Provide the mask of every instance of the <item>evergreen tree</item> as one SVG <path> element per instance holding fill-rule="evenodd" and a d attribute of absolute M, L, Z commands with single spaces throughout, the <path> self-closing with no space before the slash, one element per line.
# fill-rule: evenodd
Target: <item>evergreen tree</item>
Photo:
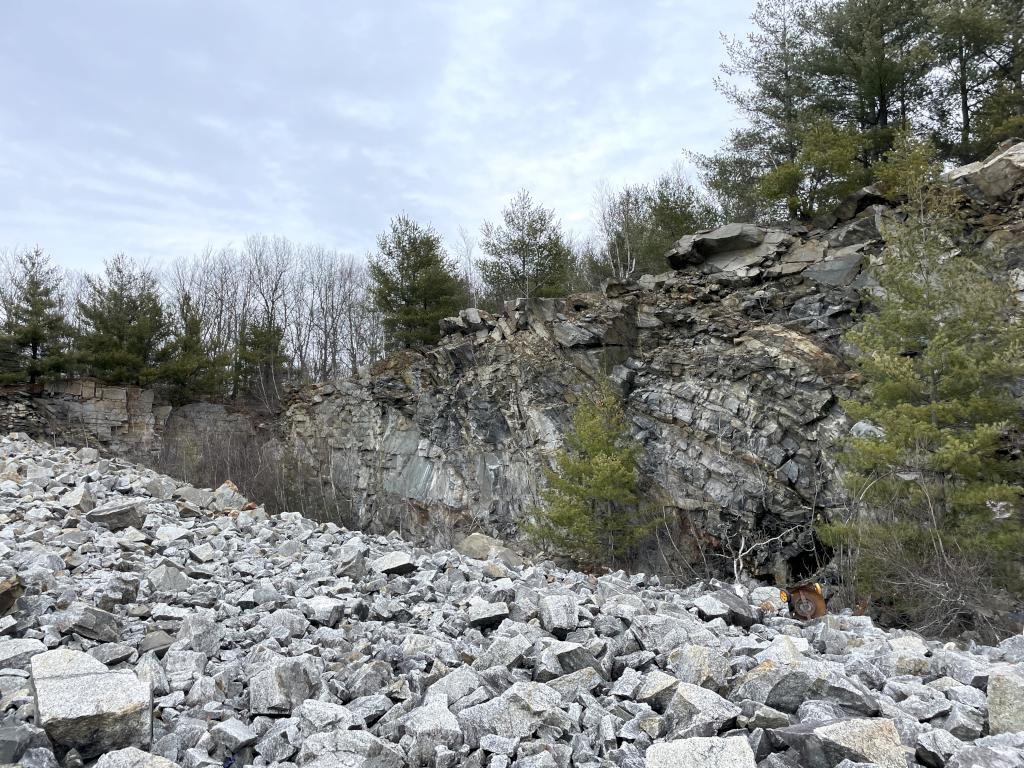
<path fill-rule="evenodd" d="M 166 361 L 161 367 L 160 376 L 168 389 L 168 398 L 174 406 L 222 395 L 228 358 L 223 355 L 214 355 L 203 338 L 202 319 L 188 292 L 181 294 L 178 307 L 178 315 L 172 337 L 166 351 Z"/>
<path fill-rule="evenodd" d="M 468 299 L 468 288 L 445 251 L 440 237 L 432 227 L 423 227 L 404 214 L 392 219 L 389 230 L 377 237 L 377 254 L 370 259 L 371 296 L 376 309 L 382 316 L 382 322 L 392 348 L 405 348 L 434 343 L 440 338 L 440 320 L 458 312 Z"/>
<path fill-rule="evenodd" d="M 641 449 L 640 443 L 631 437 L 621 400 L 609 383 L 604 382 L 596 398 L 578 404 L 573 417 L 573 430 L 566 437 L 567 449 L 556 454 L 554 467 L 546 472 L 548 485 L 542 494 L 547 505 L 534 511 L 534 520 L 526 526 L 527 533 L 540 544 L 552 546 L 586 566 L 614 565 L 628 559 L 652 530 L 655 519 L 643 502 L 638 486 L 637 462 Z"/>
<path fill-rule="evenodd" d="M 998 70 L 994 63 L 996 50 L 1008 32 L 996 6 L 989 0 L 934 0 L 927 8 L 932 49 L 939 66 L 931 108 L 936 136 L 944 155 L 965 163 L 975 158 L 980 150 L 974 118 L 982 102 L 994 91 L 998 78 Z M 949 132 L 949 128 L 958 129 L 955 134 Z"/>
<path fill-rule="evenodd" d="M 775 218 L 782 211 L 777 202 L 765 197 L 761 183 L 768 170 L 763 160 L 760 135 L 753 130 L 741 129 L 732 132 L 722 149 L 710 154 L 684 152 L 685 156 L 698 167 L 698 179 L 714 200 L 720 220 L 728 222 L 761 222 Z"/>
<path fill-rule="evenodd" d="M 519 191 L 502 212 L 502 224 L 485 222 L 481 229 L 480 248 L 488 258 L 479 261 L 479 269 L 485 290 L 492 302 L 496 303 L 506 299 L 565 296 L 568 292 L 573 261 L 572 250 L 553 211 L 533 202 L 530 193 L 524 189 Z"/>
<path fill-rule="evenodd" d="M 812 31 L 814 42 L 807 54 L 807 62 L 813 81 L 813 102 L 816 110 L 841 124 L 853 124 L 865 135 L 866 161 L 875 162 L 890 148 L 896 132 L 909 126 L 917 112 L 923 113 L 927 75 L 934 66 L 926 36 L 927 27 L 922 0 L 832 0 L 818 4 L 804 14 L 805 23 Z"/>
<path fill-rule="evenodd" d="M 889 193 L 904 196 L 906 220 L 887 228 L 884 265 L 878 272 L 877 309 L 847 336 L 858 353 L 856 365 L 863 382 L 863 399 L 843 404 L 852 420 L 869 422 L 876 428 L 850 440 L 842 457 L 853 497 L 866 506 L 866 516 L 856 522 L 822 527 L 826 540 L 855 556 L 854 577 L 861 592 L 881 599 L 897 620 L 934 633 L 949 633 L 989 623 L 986 611 L 997 604 L 999 589 L 1019 593 L 1024 583 L 1019 557 L 1024 548 L 1022 468 L 1008 447 L 1009 433 L 1020 424 L 1021 410 L 1012 390 L 1024 370 L 1024 328 L 1016 318 L 1015 295 L 1000 269 L 969 244 L 956 244 L 958 225 L 953 191 L 938 181 L 939 168 L 928 145 L 904 139 L 878 172 Z"/>
<path fill-rule="evenodd" d="M 702 171 L 702 180 L 717 198 L 722 211 L 729 220 L 757 221 L 782 213 L 779 202 L 786 202 L 793 217 L 800 176 L 796 166 L 802 143 L 802 133 L 812 94 L 810 77 L 803 64 L 812 43 L 802 15 L 810 0 L 759 0 L 751 17 L 755 29 L 744 38 L 725 41 L 729 61 L 721 67 L 724 77 L 715 78 L 716 88 L 733 104 L 749 125 L 732 132 L 723 151 L 709 156 L 693 156 Z M 767 183 L 761 182 L 768 174 L 774 177 Z"/>
<path fill-rule="evenodd" d="M 152 273 L 138 266 L 122 253 L 106 262 L 103 276 L 86 275 L 84 296 L 77 301 L 83 327 L 77 342 L 78 355 L 87 372 L 106 382 L 140 385 L 151 383 L 159 374 L 158 368 L 170 330 L 160 298 L 157 279 Z"/>
<path fill-rule="evenodd" d="M 801 144 L 799 136 L 811 93 L 811 83 L 803 63 L 812 41 L 802 17 L 809 0 L 758 0 L 750 19 L 755 27 L 744 39 L 725 41 L 729 62 L 721 67 L 726 78 L 716 78 L 715 85 L 749 122 L 751 130 L 760 136 L 763 166 L 770 168 L 796 160 Z"/>
<path fill-rule="evenodd" d="M 790 218 L 806 220 L 823 213 L 831 212 L 846 195 L 871 182 L 871 172 L 863 163 L 864 137 L 852 125 L 840 126 L 828 118 L 808 114 L 808 124 L 798 132 L 800 146 L 794 160 L 777 166 L 759 179 L 756 187 L 759 194 L 767 201 L 784 201 Z"/>
<path fill-rule="evenodd" d="M 844 191 L 868 182 L 898 132 L 913 125 L 931 132 L 945 159 L 963 163 L 984 157 L 1003 140 L 1024 134 L 1024 5 L 1018 0 L 759 0 L 751 18 L 754 30 L 743 39 L 727 41 L 728 61 L 715 85 L 735 106 L 747 124 L 731 132 L 720 151 L 707 155 L 688 153 L 699 169 L 699 178 L 715 200 L 724 220 L 767 221 L 784 214 L 803 219 L 828 211 Z"/>
<path fill-rule="evenodd" d="M 235 369 L 234 394 L 247 396 L 263 403 L 268 409 L 273 410 L 280 401 L 280 385 L 285 380 L 289 359 L 285 348 L 283 328 L 270 317 L 266 316 L 257 320 L 245 323 L 242 328 L 235 354 Z"/>
<path fill-rule="evenodd" d="M 650 231 L 643 248 L 638 252 L 638 272 L 656 274 L 666 270 L 665 254 L 679 237 L 719 225 L 718 214 L 711 200 L 689 181 L 681 167 L 662 174 L 644 189 L 644 199 Z"/>
<path fill-rule="evenodd" d="M 0 380 L 11 382 L 27 380 L 32 386 L 43 376 L 65 370 L 68 362 L 66 348 L 70 330 L 63 313 L 63 297 L 60 290 L 58 273 L 39 246 L 17 256 L 17 271 L 12 280 L 13 285 L 4 293 L 8 298 L 3 329 L 0 339 Z"/>
<path fill-rule="evenodd" d="M 998 26 L 1002 31 L 1001 38 L 991 51 L 994 78 L 990 89 L 979 107 L 976 121 L 980 156 L 990 152 L 1000 141 L 1024 135 L 1024 5 L 1018 0 L 992 0 Z"/>

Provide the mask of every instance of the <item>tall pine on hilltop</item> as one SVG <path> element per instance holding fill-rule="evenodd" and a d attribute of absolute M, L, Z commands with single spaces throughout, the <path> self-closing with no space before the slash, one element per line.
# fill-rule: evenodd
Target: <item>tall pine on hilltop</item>
<path fill-rule="evenodd" d="M 388 231 L 378 236 L 376 255 L 370 258 L 371 295 L 375 308 L 379 311 L 392 348 L 407 348 L 436 342 L 440 334 L 439 322 L 445 317 L 452 315 L 465 306 L 468 296 L 468 289 L 444 249 L 440 236 L 432 227 L 420 225 L 405 214 L 392 218 Z"/>
<path fill-rule="evenodd" d="M 43 376 L 64 370 L 68 362 L 67 353 L 70 331 L 63 314 L 63 300 L 59 286 L 59 277 L 45 253 L 38 247 L 17 256 L 17 268 L 11 284 L 5 294 L 5 320 L 0 337 L 0 381 L 13 382 L 28 381 L 32 386 Z"/>
<path fill-rule="evenodd" d="M 857 590 L 880 601 L 891 619 L 932 633 L 947 634 L 969 628 L 990 632 L 997 622 L 1000 591 L 1019 593 L 1024 584 L 1020 553 L 1024 547 L 1024 474 L 1015 444 L 1022 411 L 1012 389 L 1024 371 L 1024 331 L 1013 291 L 1001 270 L 979 250 L 954 240 L 959 233 L 953 190 L 940 182 L 930 145 L 903 138 L 877 173 L 890 193 L 905 197 L 904 220 L 888 228 L 875 308 L 846 338 L 857 351 L 856 368 L 863 381 L 862 399 L 843 403 L 850 417 L 878 427 L 849 440 L 841 457 L 849 490 L 862 507 L 853 523 L 823 526 L 822 535 L 852 561 Z"/>

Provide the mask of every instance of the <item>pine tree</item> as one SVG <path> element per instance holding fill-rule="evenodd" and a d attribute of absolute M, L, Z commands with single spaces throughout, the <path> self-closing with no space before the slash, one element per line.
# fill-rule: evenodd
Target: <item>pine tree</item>
<path fill-rule="evenodd" d="M 60 290 L 58 273 L 39 246 L 17 257 L 17 272 L 13 278 L 11 290 L 5 292 L 9 299 L 9 305 L 5 307 L 5 319 L 0 345 L 5 354 L 0 355 L 0 379 L 11 382 L 26 380 L 34 386 L 40 377 L 62 371 L 68 366 L 67 345 L 70 330 L 63 313 L 64 300 Z"/>
<path fill-rule="evenodd" d="M 628 559 L 652 530 L 655 520 L 639 492 L 637 463 L 641 448 L 639 442 L 632 438 L 620 399 L 609 383 L 604 382 L 597 396 L 578 405 L 573 416 L 573 429 L 566 437 L 567 449 L 556 454 L 554 467 L 546 472 L 548 486 L 542 493 L 546 506 L 535 510 L 533 521 L 526 526 L 527 533 L 541 545 L 552 546 L 585 566 L 614 565 Z"/>
<path fill-rule="evenodd" d="M 654 274 L 666 271 L 665 255 L 675 241 L 684 235 L 715 226 L 719 223 L 717 212 L 708 196 L 696 188 L 689 180 L 681 167 L 677 167 L 660 175 L 644 189 L 644 200 L 650 232 L 637 258 L 638 271 Z"/>
<path fill-rule="evenodd" d="M 432 227 L 423 227 L 404 214 L 393 218 L 388 231 L 377 237 L 377 254 L 370 259 L 371 297 L 381 318 L 392 348 L 407 348 L 436 342 L 440 335 L 440 321 L 464 308 L 468 297 L 468 288 L 445 251 L 440 237 Z"/>
<path fill-rule="evenodd" d="M 172 337 L 166 349 L 166 360 L 160 368 L 160 377 L 168 389 L 168 398 L 172 405 L 180 405 L 208 398 L 216 398 L 224 393 L 225 374 L 228 358 L 224 355 L 214 355 L 203 338 L 201 317 L 188 293 L 183 293 L 179 299 L 178 315 Z"/>
<path fill-rule="evenodd" d="M 998 590 L 1020 591 L 1024 583 L 1019 555 L 1024 549 L 1023 472 L 1012 448 L 1012 433 L 1020 426 L 1021 408 L 1012 391 L 1024 370 L 1024 327 L 1017 318 L 1016 298 L 1002 271 L 969 243 L 957 243 L 959 232 L 953 191 L 938 180 L 939 167 L 929 146 L 903 138 L 879 174 L 889 193 L 904 196 L 906 220 L 887 228 L 884 265 L 879 271 L 875 309 L 846 338 L 858 352 L 856 366 L 863 382 L 863 399 L 843 403 L 851 419 L 875 425 L 860 437 L 850 438 L 842 456 L 852 497 L 864 506 L 864 516 L 856 522 L 822 527 L 825 538 L 853 556 L 858 590 L 881 599 L 895 618 L 938 635 L 992 623 L 986 611 L 998 602 Z"/>
<path fill-rule="evenodd" d="M 159 376 L 158 368 L 170 330 L 160 299 L 158 281 L 152 273 L 136 265 L 122 253 L 105 262 L 104 276 L 86 275 L 84 297 L 77 301 L 83 327 L 76 344 L 80 361 L 89 373 L 106 382 L 142 385 L 150 383 Z"/>
<path fill-rule="evenodd" d="M 530 193 L 524 189 L 519 191 L 502 212 L 502 223 L 485 222 L 481 228 L 480 248 L 487 257 L 478 263 L 485 290 L 493 304 L 507 299 L 564 296 L 568 293 L 573 261 L 572 250 L 553 211 L 533 202 Z"/>
<path fill-rule="evenodd" d="M 935 131 L 944 155 L 965 163 L 974 159 L 978 154 L 979 146 L 975 116 L 985 98 L 992 93 L 998 80 L 998 70 L 994 63 L 997 48 L 1008 31 L 996 7 L 990 0 L 933 0 L 927 9 L 931 32 L 930 37 L 937 64 L 941 67 L 935 86 L 931 108 Z M 949 133 L 949 128 L 958 129 L 955 134 Z"/>
<path fill-rule="evenodd" d="M 243 325 L 235 353 L 234 394 L 247 396 L 261 402 L 270 410 L 275 409 L 281 398 L 280 386 L 285 379 L 289 360 L 284 342 L 284 329 L 268 315 L 257 320 L 248 322 Z"/>
<path fill-rule="evenodd" d="M 1001 38 L 991 51 L 993 67 L 993 81 L 977 112 L 976 118 L 980 155 L 986 154 L 1003 140 L 1024 135 L 1024 5 L 1018 0 L 992 0 L 991 6 L 996 14 L 998 28 L 1002 31 Z"/>
<path fill-rule="evenodd" d="M 865 146 L 863 136 L 851 125 L 841 126 L 824 117 L 808 114 L 806 125 L 798 131 L 800 147 L 793 161 L 782 163 L 764 175 L 757 183 L 758 193 L 768 201 L 785 201 L 790 218 L 808 220 L 820 214 L 831 212 L 846 195 L 871 182 L 871 172 L 862 161 Z"/>
<path fill-rule="evenodd" d="M 927 26 L 922 0 L 832 0 L 819 3 L 803 15 L 804 23 L 812 32 L 813 44 L 807 53 L 806 63 L 813 85 L 812 103 L 816 111 L 843 125 L 853 124 L 864 134 L 867 160 L 875 163 L 890 148 L 897 132 L 910 126 L 918 112 L 923 113 L 927 88 L 926 78 L 935 65 L 926 36 Z"/>

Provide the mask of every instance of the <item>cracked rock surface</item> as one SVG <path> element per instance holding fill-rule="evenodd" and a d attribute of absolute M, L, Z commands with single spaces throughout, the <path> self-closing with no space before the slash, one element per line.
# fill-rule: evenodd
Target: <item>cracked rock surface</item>
<path fill-rule="evenodd" d="M 450 551 L 425 551 L 398 538 L 353 532 L 288 512 L 272 518 L 237 494 L 183 487 L 142 467 L 73 449 L 54 448 L 16 434 L 0 439 L 0 579 L 17 583 L 20 592 L 0 618 L 0 765 L 195 768 L 204 766 L 505 768 L 634 767 L 794 768 L 1024 766 L 1024 635 L 995 647 L 940 645 L 906 632 L 881 630 L 864 617 L 833 615 L 809 624 L 761 612 L 754 594 L 727 584 L 696 584 L 684 590 L 663 588 L 656 578 L 618 573 L 596 577 L 522 559 L 479 536 L 463 548 L 487 561 Z M 90 512 L 80 505 L 85 494 L 96 501 Z M 95 516 L 95 509 L 133 511 Z"/>

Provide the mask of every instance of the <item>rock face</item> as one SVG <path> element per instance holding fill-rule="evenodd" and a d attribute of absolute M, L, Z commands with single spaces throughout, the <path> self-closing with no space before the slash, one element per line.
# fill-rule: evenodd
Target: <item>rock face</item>
<path fill-rule="evenodd" d="M 100 445 L 107 453 L 137 456 L 152 455 L 159 451 L 163 425 L 172 408 L 155 403 L 153 391 L 131 386 L 109 386 L 91 379 L 47 382 L 39 396 L 31 398 L 16 395 L 4 396 L 0 392 L 0 431 L 16 430 L 41 435 L 58 435 L 62 442 L 84 445 Z"/>
<path fill-rule="evenodd" d="M 780 531 L 806 524 L 811 512 L 841 505 L 844 499 L 827 450 L 848 427 L 835 399 L 845 392 L 846 370 L 836 354 L 837 339 L 859 301 L 851 286 L 862 260 L 880 248 L 877 232 L 865 234 L 862 242 L 834 249 L 821 239 L 804 248 L 793 235 L 743 226 L 732 235 L 696 241 L 715 243 L 711 261 L 634 283 L 610 285 L 604 295 L 508 302 L 501 317 L 479 312 L 480 325 L 461 323 L 433 351 L 402 353 L 354 378 L 303 390 L 279 420 L 278 456 L 292 458 L 318 498 L 331 499 L 340 519 L 350 526 L 380 531 L 399 530 L 449 545 L 474 527 L 502 540 L 516 537 L 518 521 L 538 502 L 543 470 L 562 443 L 575 405 L 590 395 L 600 374 L 608 372 L 624 391 L 630 422 L 645 448 L 641 461 L 643 483 L 664 499 L 681 540 L 695 527 L 711 536 L 768 526 Z M 806 551 L 806 540 L 793 535 L 759 565 L 761 572 L 785 574 L 788 561 Z"/>
<path fill-rule="evenodd" d="M 1003 144 L 985 160 L 972 163 L 949 172 L 947 178 L 956 183 L 976 200 L 1012 201 L 1024 184 L 1024 144 L 1011 141 Z"/>
<path fill-rule="evenodd" d="M 397 537 L 352 532 L 290 513 L 270 517 L 228 488 L 212 491 L 185 487 L 136 465 L 43 445 L 17 435 L 0 439 L 0 461 L 10 478 L 0 485 L 0 580 L 16 573 L 25 589 L 0 619 L 0 760 L 22 766 L 320 768 L 347 766 L 447 768 L 676 768 L 795 768 L 1014 766 L 1024 765 L 1024 733 L 1019 718 L 1024 645 L 1013 637 L 997 647 L 944 647 L 907 632 L 884 632 L 865 617 L 835 614 L 809 624 L 759 609 L 761 595 L 714 582 L 667 590 L 653 577 L 612 573 L 599 578 L 535 562 L 508 562 L 500 547 L 476 540 L 469 553 L 419 549 Z M 107 526 L 73 504 L 75 488 L 87 488 L 100 509 L 128 499 L 141 513 L 140 527 Z M 44 489 L 34 478 L 39 466 L 53 471 Z"/>
<path fill-rule="evenodd" d="M 597 375 L 607 372 L 621 388 L 633 433 L 642 441 L 641 479 L 664 503 L 682 549 L 698 530 L 709 547 L 725 535 L 767 528 L 773 531 L 796 530 L 817 514 L 846 504 L 832 461 L 834 444 L 851 429 L 836 402 L 851 393 L 838 342 L 871 279 L 864 269 L 882 251 L 887 223 L 898 215 L 874 187 L 851 196 L 821 228 L 766 229 L 748 224 L 732 224 L 681 238 L 666 256 L 675 271 L 626 283 L 609 282 L 601 294 L 507 302 L 498 316 L 472 309 L 444 321 L 442 343 L 427 351 L 402 353 L 348 380 L 311 387 L 297 394 L 278 422 L 277 455 L 296 461 L 296 474 L 315 483 L 314 497 L 331 500 L 336 515 L 350 526 L 384 532 L 394 529 L 449 545 L 474 529 L 506 541 L 517 536 L 517 524 L 539 500 L 539 480 L 564 438 L 575 404 L 591 395 Z M 970 237 L 997 254 L 1024 287 L 1024 232 L 1019 219 L 1024 188 L 1024 144 L 1007 147 L 983 163 L 955 171 L 955 182 L 968 193 Z M 807 553 L 806 538 L 795 533 L 783 537 L 754 568 L 784 581 Z"/>
<path fill-rule="evenodd" d="M 65 404 L 40 420 L 88 424 L 107 453 L 124 454 L 136 438 L 153 446 L 160 442 L 178 465 L 218 466 L 231 475 L 230 457 L 259 455 L 265 465 L 283 467 L 285 484 L 303 486 L 323 518 L 375 533 L 396 530 L 435 544 L 451 545 L 475 531 L 503 542 L 516 539 L 521 521 L 539 501 L 544 471 L 564 441 L 574 407 L 592 395 L 599 375 L 608 374 L 622 391 L 633 434 L 642 442 L 641 484 L 660 500 L 680 553 L 695 558 L 728 536 L 766 530 L 785 534 L 760 550 L 752 571 L 787 582 L 809 556 L 807 524 L 817 515 L 844 508 L 847 502 L 833 466 L 833 447 L 851 428 L 838 405 L 853 384 L 841 358 L 840 338 L 870 281 L 865 269 L 882 251 L 887 223 L 898 215 L 876 188 L 865 188 L 845 201 L 836 214 L 813 229 L 796 225 L 772 229 L 736 223 L 681 238 L 666 256 L 675 270 L 626 283 L 610 282 L 601 293 L 507 302 L 498 315 L 471 308 L 443 321 L 444 338 L 432 349 L 402 352 L 346 380 L 303 388 L 265 428 L 221 405 L 198 403 L 166 413 L 145 394 L 79 382 L 39 402 Z M 1024 143 L 1004 147 L 984 161 L 952 171 L 948 178 L 965 192 L 969 239 L 996 254 L 1024 293 Z M 475 552 L 491 551 L 485 541 L 474 542 Z M 661 563 L 652 552 L 650 570 Z"/>

